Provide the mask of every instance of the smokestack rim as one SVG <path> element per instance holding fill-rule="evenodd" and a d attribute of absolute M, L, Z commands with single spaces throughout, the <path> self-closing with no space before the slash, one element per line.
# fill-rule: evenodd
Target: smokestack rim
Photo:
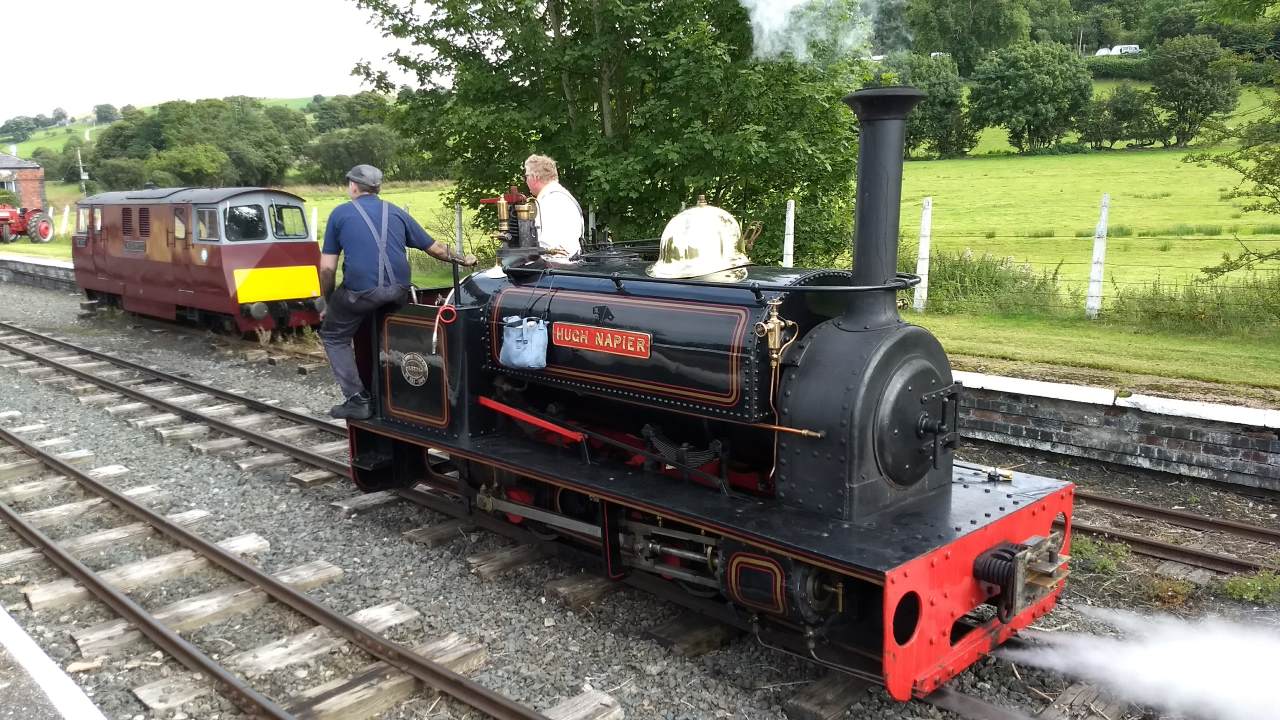
<path fill-rule="evenodd" d="M 904 120 L 912 109 L 927 97 L 927 93 L 913 86 L 887 86 L 860 89 L 844 97 L 842 101 L 852 109 L 860 121 L 895 120 Z"/>

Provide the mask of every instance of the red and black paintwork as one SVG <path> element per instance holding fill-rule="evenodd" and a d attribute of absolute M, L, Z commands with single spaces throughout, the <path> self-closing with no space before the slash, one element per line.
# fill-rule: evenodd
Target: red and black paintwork
<path fill-rule="evenodd" d="M 207 189 L 167 188 L 147 191 L 102 193 L 82 200 L 77 208 L 85 214 L 83 225 L 73 234 L 73 262 L 76 281 L 90 299 L 97 299 L 132 312 L 168 320 L 180 318 L 216 320 L 227 329 L 243 332 L 319 325 L 320 317 L 313 298 L 301 297 L 273 303 L 264 318 L 250 317 L 236 295 L 235 270 L 319 265 L 318 243 L 306 239 L 275 240 L 231 243 L 196 239 L 195 211 L 202 206 L 214 207 L 239 195 L 258 193 L 286 197 L 301 204 L 303 199 L 286 192 L 259 188 L 229 188 Z M 149 233 L 142 237 L 136 221 L 134 235 L 125 237 L 121 209 L 128 207 L 135 215 L 145 208 L 149 218 Z M 184 238 L 175 237 L 175 212 L 181 213 L 187 229 Z"/>
<path fill-rule="evenodd" d="M 591 550 L 609 578 L 643 572 L 728 601 L 761 642 L 853 674 L 881 681 L 895 699 L 926 695 L 1053 607 L 1065 576 L 1073 492 L 1071 483 L 1016 473 L 996 473 L 954 461 L 959 386 L 937 339 L 897 317 L 893 296 L 906 280 L 893 274 L 893 255 L 868 253 L 882 273 L 748 267 L 734 283 L 654 281 L 639 261 L 586 262 L 569 272 L 537 264 L 475 274 L 457 284 L 453 306 L 411 305 L 382 314 L 356 347 L 377 410 L 373 419 L 350 423 L 354 482 L 368 491 L 425 483 L 477 513 L 551 532 L 560 543 Z M 499 360 L 504 317 L 540 317 L 551 325 L 546 368 L 505 368 Z M 790 322 L 793 343 L 774 348 L 766 339 L 773 312 Z M 900 167 L 902 139 L 877 135 L 875 112 L 864 118 L 863 143 L 895 143 Z M 896 239 L 896 223 L 874 235 Z"/>

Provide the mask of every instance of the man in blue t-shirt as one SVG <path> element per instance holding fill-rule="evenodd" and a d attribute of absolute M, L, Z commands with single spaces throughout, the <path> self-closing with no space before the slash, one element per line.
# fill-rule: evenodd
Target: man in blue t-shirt
<path fill-rule="evenodd" d="M 320 333 L 329 361 L 346 400 L 329 411 L 334 418 L 367 419 L 372 415 L 369 395 L 359 377 L 352 341 L 364 319 L 383 306 L 404 304 L 411 283 L 407 247 L 417 248 L 443 261 L 472 266 L 477 261 L 473 255 L 458 256 L 446 243 L 436 243 L 416 221 L 403 210 L 378 198 L 383 178 L 382 172 L 373 166 L 361 164 L 354 167 L 347 175 L 350 203 L 339 206 L 328 216 L 320 265 L 321 290 L 327 302 Z M 338 256 L 343 256 L 343 280 L 341 286 L 334 288 Z"/>

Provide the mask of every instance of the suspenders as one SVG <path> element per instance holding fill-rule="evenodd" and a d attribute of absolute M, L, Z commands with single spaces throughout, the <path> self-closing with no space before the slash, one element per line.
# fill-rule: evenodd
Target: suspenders
<path fill-rule="evenodd" d="M 391 285 L 394 278 L 387 253 L 387 236 L 389 213 L 389 203 L 380 200 L 382 210 L 381 217 L 381 232 L 378 231 L 369 215 L 354 199 L 351 203 L 367 225 L 375 240 L 378 250 L 378 276 L 377 287 L 381 288 Z M 386 278 L 384 282 L 384 273 Z"/>

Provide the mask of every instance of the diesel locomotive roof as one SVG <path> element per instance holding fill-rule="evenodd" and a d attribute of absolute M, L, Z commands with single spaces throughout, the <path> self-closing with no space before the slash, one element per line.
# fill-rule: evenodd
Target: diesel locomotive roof
<path fill-rule="evenodd" d="M 217 204 L 240 195 L 259 192 L 279 194 L 304 202 L 303 198 L 292 193 L 276 189 L 257 187 L 207 188 L 178 187 L 100 193 L 80 200 L 78 204 L 108 205 L 123 204 Z"/>

